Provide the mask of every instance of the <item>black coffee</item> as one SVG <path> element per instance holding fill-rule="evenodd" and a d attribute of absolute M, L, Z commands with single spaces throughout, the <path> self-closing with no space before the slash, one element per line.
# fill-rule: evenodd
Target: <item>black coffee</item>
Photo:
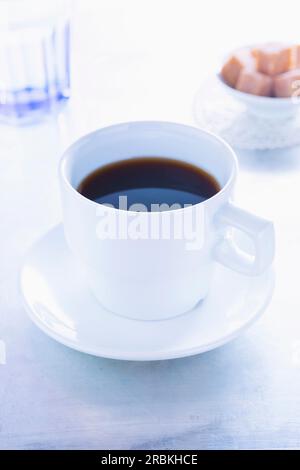
<path fill-rule="evenodd" d="M 162 210 L 152 205 L 174 205 L 182 207 L 187 204 L 192 205 L 205 201 L 216 194 L 220 189 L 220 185 L 212 175 L 192 164 L 168 158 L 150 157 L 142 157 L 119 161 L 100 167 L 83 179 L 78 188 L 78 192 L 89 199 L 102 204 L 110 204 L 119 209 L 120 196 L 127 196 L 127 210 L 134 204 L 143 204 L 150 211 Z"/>

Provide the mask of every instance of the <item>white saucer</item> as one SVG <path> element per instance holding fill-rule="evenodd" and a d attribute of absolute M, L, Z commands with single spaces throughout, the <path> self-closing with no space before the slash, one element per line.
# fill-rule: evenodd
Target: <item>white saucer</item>
<path fill-rule="evenodd" d="M 192 311 L 170 320 L 145 322 L 127 319 L 108 312 L 101 306 L 90 292 L 76 262 L 67 248 L 61 226 L 57 226 L 46 234 L 42 239 L 35 244 L 28 254 L 21 270 L 20 281 L 24 302 L 29 315 L 33 322 L 48 335 L 65 345 L 80 351 L 102 357 L 127 360 L 159 360 L 189 356 L 213 349 L 231 340 L 251 325 L 264 311 L 271 298 L 274 280 L 273 271 L 270 270 L 259 277 L 246 277 L 217 266 L 210 292 L 207 298 Z"/>

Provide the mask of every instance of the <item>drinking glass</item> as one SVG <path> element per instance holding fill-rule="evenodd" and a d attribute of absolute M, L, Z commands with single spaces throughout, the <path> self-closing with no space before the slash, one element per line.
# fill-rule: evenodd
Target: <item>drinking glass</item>
<path fill-rule="evenodd" d="M 70 12 L 71 0 L 0 0 L 0 120 L 14 124 L 31 122 L 40 118 L 51 111 L 57 103 L 61 102 L 70 96 Z"/>

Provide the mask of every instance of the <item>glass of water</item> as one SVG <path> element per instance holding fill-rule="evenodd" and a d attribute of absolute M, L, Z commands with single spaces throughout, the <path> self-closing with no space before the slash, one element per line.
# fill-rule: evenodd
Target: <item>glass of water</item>
<path fill-rule="evenodd" d="M 0 0 L 0 120 L 9 123 L 17 124 L 28 123 L 38 120 L 47 113 L 51 112 L 58 103 L 67 99 L 70 94 L 70 12 L 71 0 Z"/>

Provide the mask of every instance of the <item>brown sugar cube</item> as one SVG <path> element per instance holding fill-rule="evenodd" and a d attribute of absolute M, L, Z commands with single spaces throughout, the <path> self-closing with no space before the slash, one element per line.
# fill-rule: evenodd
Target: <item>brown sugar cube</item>
<path fill-rule="evenodd" d="M 272 78 L 259 72 L 245 69 L 241 71 L 239 76 L 238 81 L 236 85 L 236 89 L 242 92 L 260 96 L 271 96 L 272 90 Z"/>
<path fill-rule="evenodd" d="M 296 45 L 297 46 L 294 46 L 295 62 L 295 66 L 296 68 L 300 68 L 300 45 Z"/>
<path fill-rule="evenodd" d="M 291 65 L 290 69 L 300 68 L 300 45 L 295 45 L 293 46 L 292 47 L 292 58 Z"/>
<path fill-rule="evenodd" d="M 242 69 L 246 67 L 250 69 L 252 68 L 255 69 L 255 60 L 251 53 L 250 48 L 238 49 L 234 54 L 233 53 L 223 66 L 221 71 L 221 75 L 225 82 L 231 87 L 235 87 L 238 80 L 239 75 Z"/>
<path fill-rule="evenodd" d="M 299 92 L 297 94 L 297 90 L 299 91 L 300 87 L 300 68 L 297 68 L 284 73 L 279 75 L 274 78 L 273 90 L 276 97 L 285 97 L 285 98 L 293 96 L 295 93 L 295 96 L 299 96 Z"/>
<path fill-rule="evenodd" d="M 257 70 L 262 73 L 266 74 L 270 76 L 274 76 L 288 71 L 292 67 L 293 59 L 293 47 L 276 43 L 270 43 L 265 45 L 254 48 L 252 51 L 253 56 L 256 58 L 256 62 Z"/>

